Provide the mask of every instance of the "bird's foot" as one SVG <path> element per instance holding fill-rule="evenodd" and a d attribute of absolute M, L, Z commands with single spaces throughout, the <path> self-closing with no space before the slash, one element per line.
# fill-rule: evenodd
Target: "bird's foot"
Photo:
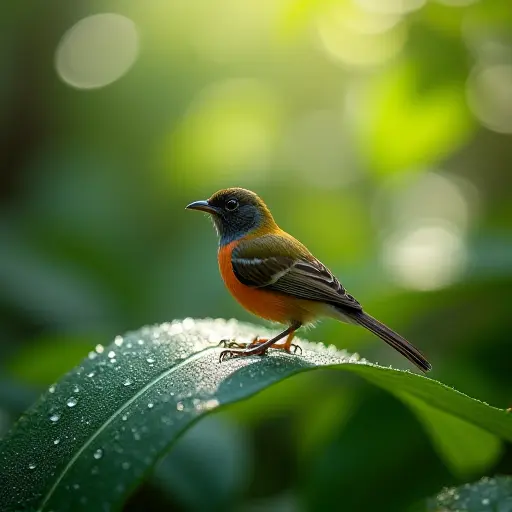
<path fill-rule="evenodd" d="M 267 339 L 262 339 L 257 336 L 252 339 L 251 343 L 241 343 L 234 340 L 226 339 L 221 340 L 218 345 L 224 348 L 235 348 L 240 349 L 253 348 L 267 341 Z M 271 347 L 275 348 L 280 346 L 276 344 Z"/>
<path fill-rule="evenodd" d="M 228 340 L 223 340 L 218 344 L 227 348 L 236 348 L 241 350 L 226 350 L 222 352 L 219 357 L 219 362 L 225 361 L 226 359 L 242 357 L 246 357 L 254 355 L 264 356 L 269 348 L 272 348 L 295 354 L 299 351 L 302 355 L 302 350 L 300 346 L 295 344 L 282 344 L 276 343 L 268 347 L 258 350 L 258 347 L 268 341 L 267 339 L 255 337 L 250 344 L 244 343 L 239 343 Z"/>
<path fill-rule="evenodd" d="M 269 347 L 274 349 L 283 350 L 288 353 L 296 354 L 299 351 L 302 355 L 302 349 L 299 345 L 285 342 L 286 343 L 277 343 L 273 344 Z M 268 341 L 267 339 L 263 339 L 256 336 L 248 347 L 248 348 L 252 348 L 264 343 Z"/>
<path fill-rule="evenodd" d="M 268 340 L 264 339 L 260 339 L 256 336 L 251 343 L 241 343 L 231 340 L 221 340 L 219 345 L 229 349 L 234 348 L 240 350 L 226 350 L 222 352 L 219 357 L 219 362 L 222 362 L 227 359 L 234 358 L 243 357 L 247 357 L 253 355 L 258 355 L 262 356 L 266 354 L 267 349 L 257 350 L 257 346 Z"/>
<path fill-rule="evenodd" d="M 291 344 L 289 349 L 287 351 L 290 353 L 292 353 L 292 350 L 290 349 L 293 349 L 293 354 L 297 354 L 298 351 L 302 356 L 302 349 L 299 345 L 295 344 Z"/>
<path fill-rule="evenodd" d="M 250 352 L 252 353 L 246 353 L 246 349 L 232 349 L 228 350 L 225 350 L 220 353 L 219 358 L 219 363 L 221 363 L 227 360 L 242 357 L 247 357 L 253 355 L 264 355 L 264 352 L 257 354 L 259 353 Z"/>
<path fill-rule="evenodd" d="M 228 348 L 239 348 L 243 349 L 247 347 L 249 345 L 246 343 L 239 343 L 233 340 L 227 339 L 222 339 L 218 344 L 219 347 Z"/>

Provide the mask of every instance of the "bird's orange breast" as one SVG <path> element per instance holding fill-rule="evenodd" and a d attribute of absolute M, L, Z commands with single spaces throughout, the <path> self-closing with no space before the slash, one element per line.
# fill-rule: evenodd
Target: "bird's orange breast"
<path fill-rule="evenodd" d="M 234 273 L 231 259 L 233 250 L 239 241 L 235 241 L 219 248 L 218 257 L 219 267 L 222 278 L 226 286 L 235 299 L 246 309 L 252 313 L 262 318 L 273 321 L 286 324 L 295 321 L 300 322 L 304 324 L 313 321 L 317 315 L 319 307 L 316 303 L 295 298 L 287 295 L 272 291 L 247 286 L 240 282 Z"/>

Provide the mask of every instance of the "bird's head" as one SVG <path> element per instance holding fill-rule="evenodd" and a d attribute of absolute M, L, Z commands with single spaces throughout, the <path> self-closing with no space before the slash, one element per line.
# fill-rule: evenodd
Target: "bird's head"
<path fill-rule="evenodd" d="M 271 214 L 264 202 L 254 192 L 241 188 L 229 188 L 218 191 L 207 200 L 196 201 L 189 204 L 186 208 L 207 212 L 211 216 L 220 238 L 221 245 L 229 243 L 242 237 L 260 228 L 268 227 L 270 229 L 277 227 Z"/>

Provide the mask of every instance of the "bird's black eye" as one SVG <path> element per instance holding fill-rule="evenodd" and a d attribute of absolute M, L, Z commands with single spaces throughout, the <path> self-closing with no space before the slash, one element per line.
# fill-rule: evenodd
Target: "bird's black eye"
<path fill-rule="evenodd" d="M 233 211 L 237 209 L 239 205 L 238 201 L 235 199 L 231 199 L 227 201 L 225 205 L 225 209 L 228 211 Z"/>

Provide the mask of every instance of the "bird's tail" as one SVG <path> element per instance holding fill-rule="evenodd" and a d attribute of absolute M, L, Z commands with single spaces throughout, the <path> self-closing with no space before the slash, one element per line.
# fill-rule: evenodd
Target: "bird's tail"
<path fill-rule="evenodd" d="M 366 313 L 362 311 L 350 311 L 344 310 L 343 314 L 351 319 L 355 323 L 364 327 L 376 335 L 404 356 L 424 372 L 431 370 L 432 366 L 421 353 L 421 352 L 404 338 L 381 322 Z"/>

